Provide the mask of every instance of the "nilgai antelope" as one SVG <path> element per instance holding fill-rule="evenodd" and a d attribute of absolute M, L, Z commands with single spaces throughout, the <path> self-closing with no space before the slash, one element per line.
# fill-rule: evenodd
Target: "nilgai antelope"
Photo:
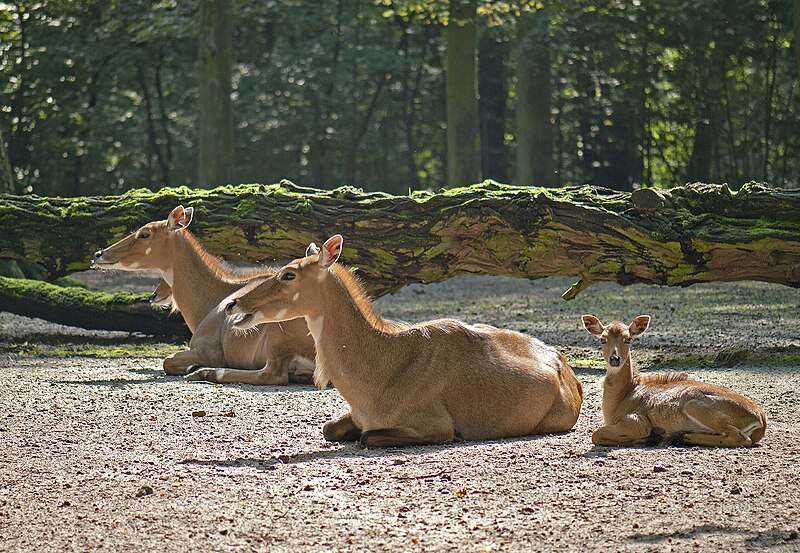
<path fill-rule="evenodd" d="M 245 287 L 274 274 L 274 269 L 240 270 L 209 254 L 187 229 L 192 220 L 193 209 L 177 206 L 165 220 L 148 223 L 122 240 L 94 254 L 93 267 L 131 271 L 150 269 L 158 269 L 167 287 L 160 287 L 163 293 L 170 292 L 173 304 L 181 311 L 192 334 L 188 350 L 168 356 L 164 362 L 165 373 L 182 376 L 197 367 L 203 367 L 188 374 L 187 379 L 256 384 L 286 384 L 290 382 L 310 382 L 313 374 L 315 351 L 304 319 L 263 326 L 251 333 L 234 332 L 224 308 L 230 301 L 228 297 Z"/>
<path fill-rule="evenodd" d="M 602 408 L 605 425 L 595 430 L 592 436 L 593 444 L 605 446 L 626 445 L 661 436 L 668 439 L 680 439 L 685 444 L 728 447 L 751 446 L 761 441 L 766 429 L 766 417 L 761 407 L 730 389 L 689 379 L 687 373 L 673 373 L 642 375 L 632 362 L 630 352 L 631 338 L 643 333 L 649 326 L 650 316 L 638 316 L 629 326 L 617 321 L 604 325 L 595 316 L 583 315 L 582 322 L 587 331 L 599 337 L 607 367 L 603 388 Z"/>
<path fill-rule="evenodd" d="M 517 332 L 481 325 L 470 325 L 448 318 L 414 325 L 388 321 L 378 316 L 358 279 L 338 262 L 344 238 L 337 234 L 325 242 L 320 252 L 312 243 L 303 258 L 293 261 L 259 284 L 232 296 L 228 309 L 235 318 L 234 326 L 243 330 L 267 322 L 280 322 L 303 316 L 308 325 L 316 347 L 315 383 L 322 388 L 331 382 L 350 405 L 351 411 L 325 424 L 322 432 L 328 441 L 359 440 L 364 448 L 450 442 L 455 439 L 476 440 L 561 432 L 571 429 L 577 420 L 583 397 L 582 387 L 561 353 L 536 339 Z"/>

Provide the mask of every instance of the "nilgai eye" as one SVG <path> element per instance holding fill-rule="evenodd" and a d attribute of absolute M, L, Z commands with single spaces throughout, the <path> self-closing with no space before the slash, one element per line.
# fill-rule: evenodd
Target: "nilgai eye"
<path fill-rule="evenodd" d="M 143 231 L 139 233 L 138 238 L 145 239 L 149 237 L 150 235 L 150 233 L 146 231 Z"/>
<path fill-rule="evenodd" d="M 629 344 L 631 343 L 631 338 L 624 338 L 623 341 L 624 343 Z"/>
<path fill-rule="evenodd" d="M 296 276 L 294 273 L 288 272 L 282 276 L 282 280 L 291 281 L 289 280 L 294 280 Z"/>
<path fill-rule="evenodd" d="M 605 338 L 601 338 L 600 341 L 601 344 L 606 344 L 608 340 Z"/>

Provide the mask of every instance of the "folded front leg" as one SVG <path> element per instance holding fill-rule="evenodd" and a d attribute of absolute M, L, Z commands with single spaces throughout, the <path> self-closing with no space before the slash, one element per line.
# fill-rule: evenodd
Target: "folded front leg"
<path fill-rule="evenodd" d="M 374 447 L 389 447 L 396 446 L 441 444 L 453 441 L 454 437 L 452 430 L 431 428 L 422 430 L 413 428 L 403 427 L 396 428 L 374 429 L 363 433 L 360 439 L 360 445 L 365 448 Z"/>
<path fill-rule="evenodd" d="M 209 359 L 197 350 L 190 349 L 175 353 L 165 358 L 163 363 L 163 367 L 166 374 L 171 375 L 184 375 L 191 371 L 191 369 L 204 364 L 208 364 Z"/>
<path fill-rule="evenodd" d="M 289 381 L 288 371 L 284 370 L 275 370 L 269 366 L 262 369 L 254 370 L 227 368 L 202 368 L 192 372 L 185 377 L 188 381 L 204 381 L 216 383 L 236 383 L 258 385 L 287 385 Z"/>
<path fill-rule="evenodd" d="M 592 441 L 595 445 L 606 446 L 629 445 L 648 438 L 652 430 L 652 427 L 648 420 L 636 414 L 631 414 L 622 419 L 620 422 L 610 425 L 603 426 L 595 430 L 592 435 Z"/>
<path fill-rule="evenodd" d="M 323 435 L 326 440 L 333 442 L 358 441 L 362 434 L 361 430 L 353 420 L 352 416 L 352 412 L 347 412 L 338 419 L 327 421 L 323 427 Z"/>
<path fill-rule="evenodd" d="M 725 434 L 699 433 L 687 433 L 683 435 L 683 442 L 687 444 L 714 447 L 751 447 L 753 444 L 751 439 L 743 434 L 740 429 L 732 425 L 727 425 Z"/>

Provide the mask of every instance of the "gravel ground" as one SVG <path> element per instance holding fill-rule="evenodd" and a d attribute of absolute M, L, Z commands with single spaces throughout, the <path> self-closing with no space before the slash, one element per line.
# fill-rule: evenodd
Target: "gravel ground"
<path fill-rule="evenodd" d="M 18 355 L 36 344 L 96 343 L 121 347 L 142 339 L 122 333 L 90 332 L 0 313 L 0 543 L 0 551 L 456 551 L 800 551 L 800 371 L 796 370 L 800 354 L 800 291 L 758 283 L 699 285 L 683 289 L 605 284 L 594 286 L 568 304 L 558 297 L 571 284 L 563 278 L 533 282 L 487 277 L 464 277 L 429 286 L 412 286 L 378 302 L 385 316 L 415 321 L 446 315 L 526 331 L 564 350 L 587 391 L 582 413 L 574 431 L 559 435 L 403 449 L 363 450 L 354 445 L 328 444 L 321 437 L 321 424 L 347 409 L 338 392 L 307 387 L 262 387 L 192 383 L 162 374 L 160 358 L 65 357 Z M 591 445 L 591 430 L 600 425 L 600 353 L 594 338 L 580 328 L 580 314 L 631 321 L 638 314 L 653 315 L 652 329 L 634 344 L 634 357 L 643 368 L 687 370 L 696 378 L 732 387 L 765 405 L 770 426 L 760 448 L 732 450 L 703 448 L 602 448 Z M 733 367 L 716 366 L 716 355 L 743 349 L 748 357 Z M 113 275 L 104 278 L 139 290 L 149 290 L 150 279 L 132 282 Z"/>

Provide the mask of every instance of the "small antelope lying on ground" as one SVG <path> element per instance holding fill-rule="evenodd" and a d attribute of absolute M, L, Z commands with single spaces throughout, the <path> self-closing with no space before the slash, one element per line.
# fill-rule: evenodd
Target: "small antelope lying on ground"
<path fill-rule="evenodd" d="M 605 446 L 624 445 L 645 441 L 662 433 L 668 438 L 680 438 L 685 444 L 728 447 L 751 446 L 763 439 L 766 428 L 766 417 L 761 407 L 730 389 L 689 379 L 687 373 L 673 373 L 641 375 L 631 361 L 630 344 L 632 337 L 642 334 L 649 326 L 650 316 L 639 316 L 628 326 L 616 320 L 605 326 L 595 316 L 585 315 L 581 318 L 587 331 L 599 337 L 607 367 L 604 383 L 602 406 L 605 425 L 594 431 L 592 438 L 593 444 Z"/>
<path fill-rule="evenodd" d="M 184 375 L 197 366 L 205 367 L 190 373 L 187 379 L 256 384 L 287 384 L 291 382 L 310 382 L 313 374 L 314 346 L 304 320 L 300 319 L 280 324 L 267 325 L 252 333 L 234 332 L 224 308 L 230 300 L 226 299 L 244 287 L 274 274 L 274 269 L 237 270 L 207 252 L 187 229 L 192 220 L 194 210 L 177 206 L 165 220 L 148 223 L 122 240 L 94 254 L 93 267 L 131 271 L 153 269 L 160 270 L 163 281 L 153 294 L 152 302 L 171 301 L 175 309 L 180 309 L 193 336 L 189 344 L 190 349 L 168 356 L 164 362 L 165 373 L 173 375 Z"/>
<path fill-rule="evenodd" d="M 321 389 L 331 382 L 351 406 L 351 411 L 324 425 L 323 434 L 328 441 L 359 440 L 364 447 L 446 443 L 456 438 L 475 440 L 569 431 L 577 421 L 583 397 L 582 387 L 561 353 L 530 336 L 485 325 L 469 325 L 449 318 L 413 325 L 386 321 L 375 312 L 359 281 L 344 267 L 336 263 L 342 249 L 343 238 L 337 234 L 324 243 L 321 253 L 312 243 L 304 257 L 287 264 L 263 282 L 232 297 L 227 309 L 236 317 L 234 326 L 244 330 L 261 323 L 286 321 L 298 317 L 304 317 L 314 339 L 317 354 L 314 381 Z"/>

